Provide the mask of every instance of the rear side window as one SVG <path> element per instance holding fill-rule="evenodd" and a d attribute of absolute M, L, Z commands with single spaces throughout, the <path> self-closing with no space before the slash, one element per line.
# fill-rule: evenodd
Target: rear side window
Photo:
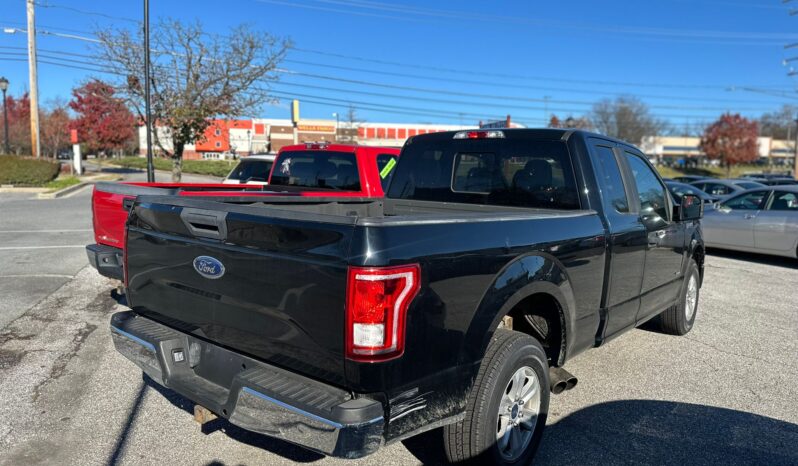
<path fill-rule="evenodd" d="M 721 184 L 715 183 L 705 183 L 703 190 L 709 194 L 714 195 L 723 195 L 730 194 L 733 190 L 727 186 Z"/>
<path fill-rule="evenodd" d="M 629 212 L 629 207 L 622 177 L 618 164 L 613 151 L 610 147 L 602 146 L 594 146 L 597 154 L 598 164 L 598 174 L 601 179 L 601 184 L 604 190 L 604 196 L 607 202 L 617 211 L 621 213 L 625 213 Z"/>
<path fill-rule="evenodd" d="M 414 144 L 412 140 L 403 149 L 402 158 L 389 189 L 388 197 L 402 199 L 561 209 L 579 209 L 579 202 L 570 157 L 564 142 L 556 141 L 515 139 L 511 140 L 420 141 Z"/>
<path fill-rule="evenodd" d="M 762 185 L 758 183 L 752 182 L 736 182 L 735 184 L 740 187 L 744 189 L 753 189 L 762 187 Z"/>
<path fill-rule="evenodd" d="M 259 181 L 266 182 L 269 177 L 273 162 L 265 160 L 242 160 L 239 163 L 228 176 L 227 179 L 234 180 L 238 180 L 243 183 L 250 181 Z"/>
<path fill-rule="evenodd" d="M 349 191 L 360 191 L 360 184 L 355 155 L 347 152 L 307 151 L 288 151 L 279 155 L 275 162 L 275 168 L 269 184 L 276 185 L 293 186 L 313 188 L 324 188 Z"/>
<path fill-rule="evenodd" d="M 381 184 L 383 192 L 387 192 L 387 190 L 394 173 L 394 169 L 397 163 L 397 156 L 390 154 L 379 154 L 376 159 L 378 172 L 380 177 Z"/>
<path fill-rule="evenodd" d="M 776 191 L 770 206 L 767 210 L 780 211 L 789 211 L 798 212 L 798 194 L 792 192 Z"/>

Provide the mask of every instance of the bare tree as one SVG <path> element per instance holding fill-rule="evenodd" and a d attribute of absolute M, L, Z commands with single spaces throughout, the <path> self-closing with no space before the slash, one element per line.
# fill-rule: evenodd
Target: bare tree
<path fill-rule="evenodd" d="M 651 115 L 646 104 L 633 96 L 619 96 L 615 100 L 605 99 L 594 104 L 590 118 L 596 130 L 603 134 L 636 144 L 640 144 L 644 137 L 654 135 L 665 129 L 667 125 Z"/>
<path fill-rule="evenodd" d="M 172 180 L 179 181 L 182 175 L 182 159 L 185 146 L 202 139 L 213 118 L 233 118 L 257 111 L 262 105 L 273 100 L 268 92 L 268 83 L 277 80 L 276 68 L 291 46 L 290 42 L 242 25 L 232 29 L 227 37 L 207 34 L 200 23 L 185 24 L 175 20 L 162 20 L 151 32 L 151 103 L 153 120 L 166 127 L 172 141 L 164 141 L 160 132 L 153 129 L 154 143 L 161 152 L 173 159 Z M 110 70 L 122 76 L 116 84 L 142 119 L 144 115 L 144 58 L 141 31 L 135 34 L 128 30 L 97 30 L 100 41 L 99 54 Z M 259 82 L 267 87 L 259 87 Z"/>

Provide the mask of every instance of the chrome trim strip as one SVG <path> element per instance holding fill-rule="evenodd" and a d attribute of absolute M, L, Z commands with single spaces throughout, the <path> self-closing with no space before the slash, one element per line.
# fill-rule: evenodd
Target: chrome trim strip
<path fill-rule="evenodd" d="M 118 328 L 112 325 L 111 326 L 112 330 L 116 332 L 121 336 L 123 336 L 139 344 L 152 351 L 152 352 L 156 352 L 156 348 L 153 344 L 133 335 Z"/>

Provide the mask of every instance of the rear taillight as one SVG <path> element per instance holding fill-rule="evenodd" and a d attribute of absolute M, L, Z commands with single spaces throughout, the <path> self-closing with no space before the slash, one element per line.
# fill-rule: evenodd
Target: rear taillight
<path fill-rule="evenodd" d="M 420 285 L 420 267 L 416 264 L 402 266 L 370 268 L 350 267 L 348 274 L 346 310 L 346 355 L 349 359 L 367 362 L 383 361 L 400 356 L 404 350 L 406 314 L 409 305 L 418 292 Z"/>

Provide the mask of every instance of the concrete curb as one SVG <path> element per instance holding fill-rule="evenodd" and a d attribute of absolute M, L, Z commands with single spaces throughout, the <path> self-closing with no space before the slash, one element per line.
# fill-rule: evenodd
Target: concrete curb
<path fill-rule="evenodd" d="M 4 185 L 0 189 L 0 193 L 43 193 L 47 191 L 47 188 L 35 187 L 16 187 Z"/>
<path fill-rule="evenodd" d="M 92 183 L 86 182 L 84 181 L 77 184 L 56 191 L 50 192 L 41 192 L 37 195 L 39 199 L 51 199 L 60 198 L 70 194 L 78 191 Z"/>

